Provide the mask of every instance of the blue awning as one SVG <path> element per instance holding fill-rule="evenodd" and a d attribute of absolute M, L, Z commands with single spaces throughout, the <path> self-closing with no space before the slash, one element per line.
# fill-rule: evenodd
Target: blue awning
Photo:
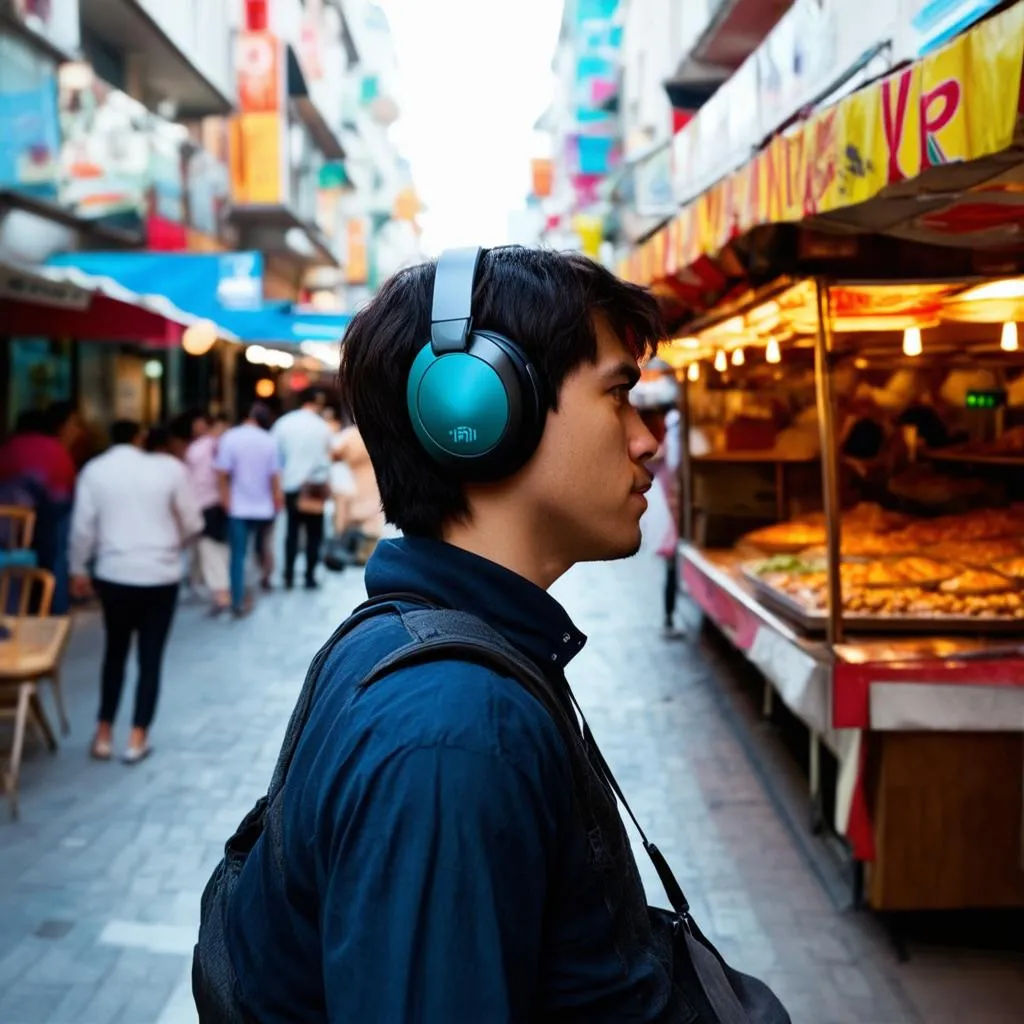
<path fill-rule="evenodd" d="M 47 262 L 52 265 L 76 267 L 89 274 L 112 279 L 132 291 L 145 295 L 161 295 L 186 312 L 212 321 L 246 342 L 297 344 L 303 341 L 339 342 L 351 318 L 348 314 L 323 312 L 304 308 L 289 302 L 262 300 L 263 261 L 261 252 L 249 251 L 212 254 L 210 253 L 115 252 L 77 252 L 54 255 Z"/>

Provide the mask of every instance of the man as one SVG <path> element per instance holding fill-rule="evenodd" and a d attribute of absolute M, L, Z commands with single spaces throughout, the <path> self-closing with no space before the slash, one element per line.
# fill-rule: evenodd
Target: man
<path fill-rule="evenodd" d="M 123 687 L 126 662 L 133 636 L 137 636 L 139 669 L 132 728 L 123 760 L 134 765 L 150 754 L 148 735 L 157 704 L 163 655 L 173 618 L 183 565 L 183 548 L 203 529 L 203 517 L 193 495 L 184 464 L 172 456 L 143 452 L 144 433 L 138 423 L 118 420 L 111 428 L 112 448 L 87 464 L 80 474 L 72 515 L 70 545 L 71 589 L 76 597 L 88 597 L 94 586 L 101 600 L 106 638 L 102 672 L 102 698 L 91 755 L 105 761 L 112 755 L 113 728 Z M 93 583 L 87 573 L 93 562 Z"/>
<path fill-rule="evenodd" d="M 232 611 L 236 618 L 244 616 L 251 608 L 251 602 L 246 599 L 245 578 L 248 553 L 251 541 L 257 562 L 261 565 L 266 536 L 272 529 L 275 517 L 283 506 L 278 447 L 268 431 L 271 423 L 270 410 L 261 403 L 255 403 L 242 424 L 227 431 L 220 440 L 215 462 L 219 477 L 222 503 L 228 514 L 227 533 L 230 555 L 230 582 Z"/>
<path fill-rule="evenodd" d="M 311 714 L 290 767 L 279 809 L 281 848 L 261 838 L 246 861 L 229 906 L 225 937 L 244 1006 L 260 1024 L 296 1021 L 453 1022 L 457 1021 L 680 1022 L 691 1020 L 672 981 L 671 953 L 664 933 L 654 933 L 627 837 L 606 793 L 612 817 L 595 833 L 580 824 L 569 749 L 551 714 L 517 682 L 482 665 L 447 660 L 398 669 L 363 690 L 356 685 L 376 662 L 411 639 L 401 616 L 376 616 L 341 641 L 324 664 Z M 472 291 L 472 330 L 499 332 L 525 352 L 539 399 L 537 427 L 504 472 L 476 478 L 429 456 L 407 405 L 411 376 L 432 342 L 433 264 L 399 272 L 350 323 L 343 348 L 342 384 L 374 466 L 385 515 L 405 536 L 380 542 L 365 571 L 368 594 L 405 593 L 478 616 L 536 664 L 562 703 L 569 701 L 563 670 L 586 640 L 547 589 L 576 562 L 625 558 L 637 552 L 656 442 L 627 398 L 643 360 L 663 334 L 654 299 L 582 256 L 509 247 L 484 251 Z M 450 430 L 459 442 L 477 439 L 475 426 Z"/>
<path fill-rule="evenodd" d="M 304 535 L 306 557 L 305 587 L 314 590 L 317 586 L 315 573 L 324 533 L 324 508 L 329 492 L 330 445 L 332 430 L 321 414 L 324 403 L 323 395 L 311 387 L 301 394 L 299 408 L 281 417 L 274 426 L 273 435 L 279 447 L 287 522 L 285 548 L 284 583 L 287 589 L 293 588 L 295 565 L 298 553 L 300 529 Z"/>
<path fill-rule="evenodd" d="M 69 402 L 56 402 L 44 413 L 33 410 L 22 413 L 18 418 L 13 436 L 0 447 L 0 503 L 32 505 L 36 514 L 33 544 L 38 566 L 54 573 L 55 587 L 51 607 L 54 614 L 67 614 L 69 607 L 68 531 L 77 469 L 72 452 L 84 430 L 76 408 Z"/>

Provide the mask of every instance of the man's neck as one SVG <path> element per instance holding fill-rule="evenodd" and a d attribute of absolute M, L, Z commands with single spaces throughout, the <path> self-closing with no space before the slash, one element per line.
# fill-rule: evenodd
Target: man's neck
<path fill-rule="evenodd" d="M 468 523 L 453 522 L 444 529 L 442 539 L 447 543 L 504 567 L 546 590 L 571 567 L 561 558 L 545 550 L 538 542 L 539 532 L 530 529 L 521 517 L 494 509 L 487 511 L 477 509 Z"/>

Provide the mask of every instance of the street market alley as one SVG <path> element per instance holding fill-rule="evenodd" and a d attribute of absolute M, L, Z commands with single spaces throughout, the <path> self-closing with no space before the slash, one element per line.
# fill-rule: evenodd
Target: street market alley
<path fill-rule="evenodd" d="M 73 729 L 54 757 L 31 744 L 23 770 L 20 821 L 12 823 L 0 806 L 0 1023 L 11 1024 L 195 1024 L 187 975 L 202 889 L 229 833 L 266 786 L 283 730 L 310 658 L 338 620 L 362 597 L 360 573 L 328 578 L 320 593 L 270 593 L 243 622 L 210 621 L 197 601 L 185 601 L 171 638 L 151 758 L 135 768 L 91 762 L 87 754 L 96 702 L 101 633 L 95 612 L 80 615 L 66 662 L 65 682 Z M 912 946 L 908 962 L 900 962 L 881 925 L 868 913 L 838 909 L 768 797 L 726 715 L 712 665 L 696 640 L 664 639 L 660 633 L 661 561 L 642 557 L 627 563 L 578 567 L 554 591 L 591 639 L 569 671 L 576 693 L 637 814 L 673 865 L 705 930 L 734 964 L 763 976 L 788 1004 L 796 1024 L 1011 1024 L 1024 1004 L 1024 972 L 1014 955 Z M 639 845 L 636 850 L 652 902 L 665 902 Z"/>

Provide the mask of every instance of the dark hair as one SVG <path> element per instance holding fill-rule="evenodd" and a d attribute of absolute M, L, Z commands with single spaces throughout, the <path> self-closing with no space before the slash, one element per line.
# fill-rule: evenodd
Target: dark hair
<path fill-rule="evenodd" d="M 37 409 L 29 409 L 20 413 L 16 420 L 15 433 L 20 435 L 33 433 L 38 434 L 48 433 L 49 424 L 45 413 Z"/>
<path fill-rule="evenodd" d="M 47 427 L 47 433 L 56 436 L 66 424 L 77 412 L 77 407 L 73 402 L 62 400 L 51 404 L 47 410 L 45 415 Z"/>
<path fill-rule="evenodd" d="M 885 431 L 879 423 L 867 417 L 862 417 L 853 424 L 842 447 L 843 454 L 850 458 L 863 459 L 877 458 L 885 442 Z"/>
<path fill-rule="evenodd" d="M 931 449 L 946 447 L 951 443 L 950 431 L 937 412 L 933 408 L 923 405 L 915 405 L 907 408 L 897 419 L 897 424 L 901 426 L 914 426 L 927 447 Z"/>
<path fill-rule="evenodd" d="M 194 423 L 204 414 L 188 413 L 183 413 L 173 419 L 170 423 L 168 429 L 169 436 L 177 440 L 189 442 L 192 440 L 194 432 Z"/>
<path fill-rule="evenodd" d="M 372 461 L 387 519 L 407 534 L 438 537 L 445 522 L 465 517 L 468 508 L 463 487 L 428 458 L 415 437 L 406 403 L 406 380 L 414 357 L 429 338 L 435 263 L 431 261 L 400 271 L 384 283 L 374 299 L 352 319 L 343 342 L 340 378 L 343 405 L 351 410 Z M 596 360 L 597 346 L 594 317 L 601 316 L 639 360 L 649 355 L 664 333 L 656 300 L 645 290 L 625 282 L 581 254 L 507 246 L 483 251 L 473 297 L 474 327 L 499 332 L 517 341 L 530 357 L 538 373 L 548 409 L 554 410 L 565 379 L 580 365 Z"/>
<path fill-rule="evenodd" d="M 257 402 L 252 405 L 249 414 L 249 418 L 253 420 L 258 426 L 265 430 L 269 430 L 273 423 L 273 417 L 270 408 L 265 404 L 261 402 Z"/>
<path fill-rule="evenodd" d="M 147 433 L 145 441 L 145 449 L 149 452 L 165 451 L 170 447 L 172 432 L 169 427 L 162 425 L 155 425 L 150 427 Z"/>
<path fill-rule="evenodd" d="M 141 427 L 138 422 L 130 420 L 117 420 L 110 426 L 110 433 L 111 443 L 115 445 L 124 444 L 133 444 L 140 433 Z"/>
<path fill-rule="evenodd" d="M 302 390 L 299 394 L 299 402 L 300 406 L 317 403 L 323 395 L 322 389 L 312 386 Z"/>

